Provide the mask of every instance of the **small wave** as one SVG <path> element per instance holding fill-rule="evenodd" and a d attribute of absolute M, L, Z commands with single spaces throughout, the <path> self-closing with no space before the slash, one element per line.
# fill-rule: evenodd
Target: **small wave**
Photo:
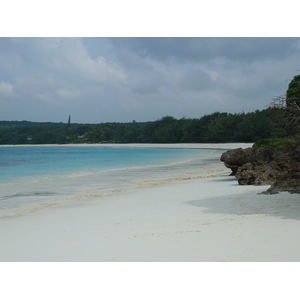
<path fill-rule="evenodd" d="M 9 195 L 2 196 L 3 199 L 7 199 L 14 198 L 22 197 L 39 196 L 51 196 L 57 194 L 54 192 L 48 191 L 45 191 L 41 192 L 17 192 L 13 194 Z"/>

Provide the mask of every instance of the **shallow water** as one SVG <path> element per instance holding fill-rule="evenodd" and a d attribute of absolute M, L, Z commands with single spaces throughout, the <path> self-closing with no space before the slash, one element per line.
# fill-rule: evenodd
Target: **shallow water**
<path fill-rule="evenodd" d="M 191 172 L 201 168 L 220 163 L 219 158 L 223 151 L 219 150 L 163 149 L 117 148 L 75 147 L 6 147 L 0 148 L 0 209 L 2 213 L 14 209 L 24 209 L 34 205 L 40 205 L 59 200 L 85 201 L 109 193 L 113 193 L 132 186 L 139 181 L 144 180 L 175 177 L 179 174 Z"/>

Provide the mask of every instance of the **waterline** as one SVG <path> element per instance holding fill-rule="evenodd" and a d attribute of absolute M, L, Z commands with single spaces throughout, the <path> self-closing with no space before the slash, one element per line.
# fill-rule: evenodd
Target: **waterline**
<path fill-rule="evenodd" d="M 0 208 L 2 215 L 9 210 L 21 209 L 26 210 L 33 206 L 46 207 L 52 203 L 61 203 L 66 200 L 83 201 L 104 195 L 112 194 L 134 187 L 141 186 L 154 180 L 166 180 L 180 176 L 184 178 L 186 173 L 196 174 L 199 168 L 213 164 L 205 159 L 214 155 L 215 163 L 219 162 L 220 150 L 144 148 L 110 148 L 88 147 L 55 147 L 41 146 L 39 147 L 6 147 L 0 148 L 0 187 Z"/>

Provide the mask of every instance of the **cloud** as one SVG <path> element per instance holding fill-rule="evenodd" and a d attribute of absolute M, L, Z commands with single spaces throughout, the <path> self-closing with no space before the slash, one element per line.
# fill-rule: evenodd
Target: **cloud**
<path fill-rule="evenodd" d="M 179 62 L 193 61 L 200 62 L 222 58 L 235 61 L 238 60 L 249 62 L 269 58 L 281 59 L 291 54 L 299 51 L 299 38 L 240 38 L 236 37 L 228 38 L 211 38 L 207 37 L 201 38 L 188 38 L 184 37 L 180 38 L 175 37 L 159 38 L 111 38 L 110 41 L 117 49 L 129 49 L 141 57 L 151 57 L 160 60 L 168 60 L 173 59 Z"/>
<path fill-rule="evenodd" d="M 0 84 L 0 94 L 5 97 L 10 97 L 14 96 L 13 85 L 10 83 L 1 81 Z"/>
<path fill-rule="evenodd" d="M 10 64 L 2 64 L 3 68 L 3 73 L 12 73 L 11 77 L 14 81 L 16 92 L 24 97 L 32 97 L 38 101 L 46 101 L 56 103 L 58 101 L 57 96 L 64 100 L 73 98 L 70 95 L 78 97 L 80 93 L 84 93 L 84 89 L 94 88 L 94 90 L 101 89 L 101 86 L 124 80 L 125 76 L 120 68 L 112 63 L 107 62 L 104 57 L 97 57 L 97 59 L 91 59 L 88 55 L 85 47 L 81 39 L 73 38 L 23 38 L 21 39 L 13 39 L 6 43 L 7 50 L 11 53 L 9 59 L 12 64 L 14 56 L 18 57 L 19 65 L 15 66 L 15 70 L 11 70 Z"/>
<path fill-rule="evenodd" d="M 133 79 L 131 84 L 132 86 L 131 90 L 133 93 L 142 94 L 154 94 L 159 92 L 159 88 L 164 84 L 164 78 L 162 74 L 158 72 L 151 72 L 151 74 L 148 74 L 144 76 L 136 76 L 134 80 Z"/>
<path fill-rule="evenodd" d="M 71 100 L 77 100 L 80 96 L 81 95 L 79 91 L 77 90 L 68 90 L 64 88 L 60 89 L 59 88 L 56 92 L 58 97 L 62 99 Z"/>
<path fill-rule="evenodd" d="M 0 38 L 0 102 L 6 97 L 10 97 L 11 101 L 5 103 L 5 113 L 3 109 L 1 118 L 57 121 L 66 120 L 70 113 L 75 122 L 122 122 L 134 120 L 143 121 L 155 120 L 165 115 L 197 117 L 217 111 L 237 112 L 264 109 L 274 97 L 285 93 L 288 83 L 299 71 L 300 51 L 299 38 Z"/>
<path fill-rule="evenodd" d="M 207 73 L 199 68 L 195 67 L 190 67 L 189 69 L 184 72 L 182 72 L 183 74 L 182 78 L 181 83 L 179 83 L 184 90 L 193 91 L 201 91 L 211 89 L 213 86 L 213 81 L 208 73 Z"/>

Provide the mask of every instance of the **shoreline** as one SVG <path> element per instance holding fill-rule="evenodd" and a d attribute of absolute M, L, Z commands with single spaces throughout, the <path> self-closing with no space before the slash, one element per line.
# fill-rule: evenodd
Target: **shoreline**
<path fill-rule="evenodd" d="M 13 217 L 25 215 L 41 211 L 41 210 L 53 207 L 66 207 L 74 205 L 80 205 L 84 206 L 86 201 L 90 201 L 94 199 L 98 200 L 102 198 L 114 195 L 125 194 L 131 191 L 146 188 L 154 187 L 176 182 L 180 183 L 186 180 L 198 179 L 223 176 L 228 173 L 227 168 L 217 163 L 219 159 L 215 158 L 210 158 L 209 165 L 191 169 L 177 162 L 165 165 L 144 166 L 135 168 L 127 168 L 119 169 L 120 172 L 128 171 L 133 172 L 151 167 L 151 174 L 146 175 L 132 173 L 130 181 L 117 184 L 117 188 L 104 187 L 99 190 L 97 186 L 88 184 L 88 180 L 85 179 L 86 184 L 76 186 L 72 191 L 56 195 L 55 190 L 52 192 L 49 188 L 35 189 L 32 197 L 39 194 L 46 196 L 38 201 L 29 202 L 22 204 L 20 204 L 16 207 L 8 208 L 0 211 L 0 217 Z M 153 176 L 152 169 L 156 167 L 162 168 L 181 165 L 179 171 L 175 170 Z M 98 175 L 104 175 L 115 171 L 103 172 L 87 175 L 91 181 L 99 181 L 99 185 L 103 177 L 98 178 Z M 69 177 L 62 179 L 68 187 L 71 184 L 67 182 Z M 25 192 L 24 196 L 29 197 L 29 194 Z M 18 196 L 18 192 L 14 195 Z M 13 194 L 8 196 L 13 197 Z"/>
<path fill-rule="evenodd" d="M 0 145 L 0 147 L 88 147 L 111 148 L 155 148 L 178 149 L 214 149 L 218 150 L 239 148 L 243 148 L 252 147 L 253 143 L 195 143 L 188 143 L 166 144 L 140 144 L 134 143 L 132 144 L 40 144 L 4 145 Z"/>
<path fill-rule="evenodd" d="M 229 176 L 230 172 L 220 161 L 220 165 L 201 169 L 195 175 L 182 172 L 173 178 L 154 178 L 141 181 L 127 189 L 101 195 L 85 192 L 80 195 L 79 201 L 72 201 L 58 206 L 54 205 L 21 215 L 0 218 L 0 237 L 2 244 L 0 251 L 0 261 L 73 262 L 235 262 L 300 261 L 300 242 L 297 238 L 297 233 L 300 229 L 300 204 L 297 194 L 282 193 L 275 195 L 259 195 L 269 186 L 240 186 L 234 177 Z M 231 144 L 231 148 L 237 148 L 237 144 Z"/>

